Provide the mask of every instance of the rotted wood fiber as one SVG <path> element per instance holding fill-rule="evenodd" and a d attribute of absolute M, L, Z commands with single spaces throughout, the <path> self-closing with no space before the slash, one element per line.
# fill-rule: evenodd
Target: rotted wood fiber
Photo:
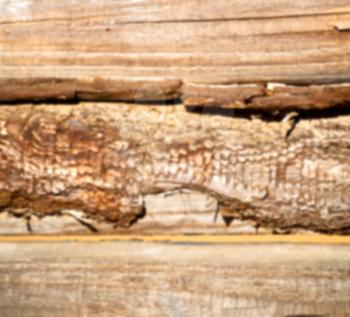
<path fill-rule="evenodd" d="M 95 77 L 90 73 L 84 78 L 75 78 L 73 73 L 71 78 L 64 78 L 46 77 L 42 74 L 37 78 L 32 78 L 29 72 L 22 78 L 0 78 L 0 101 L 31 101 L 50 100 L 77 101 L 81 100 L 122 101 L 136 103 L 156 101 L 162 103 L 169 103 L 179 100 L 189 107 L 206 107 L 271 111 L 279 111 L 283 112 L 294 110 L 301 111 L 314 109 L 319 110 L 333 108 L 349 109 L 350 97 L 350 84 L 308 85 L 297 86 L 280 83 L 267 83 L 211 85 L 203 84 L 185 83 L 178 79 L 138 79 L 106 77 Z"/>
<path fill-rule="evenodd" d="M 190 113 L 182 106 L 164 106 L 86 103 L 73 106 L 55 105 L 29 106 L 0 106 L 0 204 L 2 209 L 12 213 L 25 215 L 32 212 L 42 216 L 58 214 L 64 211 L 80 211 L 97 220 L 111 222 L 118 226 L 129 226 L 145 214 L 145 195 L 184 189 L 195 190 L 211 196 L 218 201 L 221 213 L 229 223 L 235 219 L 251 219 L 259 226 L 284 230 L 303 228 L 316 231 L 344 233 L 350 230 L 350 116 L 344 116 L 325 119 L 301 120 L 290 134 L 289 121 L 267 122 L 257 119 L 251 120 L 226 116 Z"/>
<path fill-rule="evenodd" d="M 350 100 L 350 84 L 326 85 L 313 85 L 299 86 L 287 85 L 279 83 L 270 83 L 265 85 L 261 84 L 215 85 L 210 85 L 188 84 L 183 86 L 181 97 L 183 101 L 187 106 L 194 107 L 213 107 L 233 109 L 242 109 L 271 111 L 310 110 L 315 109 L 320 110 L 335 107 L 348 109 Z"/>
<path fill-rule="evenodd" d="M 64 210 L 55 215 L 44 217 L 38 213 L 16 214 L 12 210 L 7 210 L 0 213 L 0 235 L 29 234 L 75 234 L 90 234 L 95 231 L 101 234 L 204 234 L 263 234 L 271 233 L 275 229 L 261 228 L 257 228 L 255 221 L 247 220 L 240 220 L 236 219 L 228 226 L 224 217 L 216 215 L 218 208 L 218 203 L 216 199 L 206 193 L 190 190 L 181 190 L 169 191 L 156 194 L 151 194 L 143 196 L 144 204 L 147 215 L 128 228 L 122 227 L 116 227 L 113 222 L 102 222 L 97 219 L 93 219 L 83 212 L 75 210 Z M 304 230 L 293 229 L 293 233 L 305 233 Z"/>

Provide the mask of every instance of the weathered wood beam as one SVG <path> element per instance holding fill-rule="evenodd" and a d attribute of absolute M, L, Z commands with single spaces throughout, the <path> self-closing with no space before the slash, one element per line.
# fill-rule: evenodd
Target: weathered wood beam
<path fill-rule="evenodd" d="M 350 35 L 346 26 L 350 18 L 349 0 L 276 1 L 225 1 L 180 0 L 167 2 L 156 0 L 132 1 L 93 0 L 83 4 L 78 1 L 39 1 L 27 0 L 20 3 L 16 1 L 1 1 L 0 6 L 0 101 L 50 99 L 85 99 L 129 101 L 142 100 L 161 100 L 181 98 L 184 103 L 208 103 L 208 99 L 221 106 L 256 108 L 324 108 L 349 102 L 349 87 L 334 85 L 350 82 Z M 260 85 L 275 82 L 292 85 L 306 85 L 306 87 L 287 87 L 271 92 Z M 252 90 L 256 90 L 258 95 L 249 96 Z M 248 101 L 254 96 L 254 102 Z"/>
<path fill-rule="evenodd" d="M 122 316 L 212 316 L 229 317 L 274 316 L 278 317 L 305 316 L 322 316 L 343 317 L 350 315 L 349 296 L 350 289 L 349 276 L 350 254 L 349 246 L 323 245 L 292 245 L 288 244 L 266 245 L 239 244 L 223 245 L 190 244 L 184 245 L 164 243 L 114 242 L 86 243 L 81 242 L 61 243 L 50 242 L 0 243 L 0 316 L 5 317 L 22 316 L 53 317 L 57 316 L 78 317 L 95 315 Z"/>
<path fill-rule="evenodd" d="M 301 120 L 292 131 L 289 121 L 275 122 L 190 113 L 182 105 L 160 107 L 99 103 L 87 103 L 74 106 L 0 106 L 0 200 L 2 209 L 18 214 L 36 212 L 40 215 L 56 214 L 68 210 L 81 211 L 96 219 L 113 222 L 119 226 L 128 226 L 145 214 L 145 195 L 181 189 L 197 190 L 216 199 L 219 203 L 221 213 L 229 222 L 234 219 L 251 219 L 259 226 L 285 230 L 296 228 L 327 232 L 348 232 L 350 225 L 350 116 L 341 116 L 327 119 Z"/>

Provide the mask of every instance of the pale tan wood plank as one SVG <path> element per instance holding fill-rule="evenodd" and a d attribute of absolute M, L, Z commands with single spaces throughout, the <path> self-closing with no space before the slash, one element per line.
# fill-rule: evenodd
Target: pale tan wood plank
<path fill-rule="evenodd" d="M 348 315 L 350 311 L 348 300 L 350 292 L 349 274 L 350 254 L 348 246 L 272 245 L 184 245 L 110 242 L 96 243 L 0 243 L 0 308 L 1 316 L 65 316 L 69 317 L 76 316 L 210 316 L 248 317 L 253 316 L 271 317 L 302 316 L 325 316 L 343 317 Z"/>
<path fill-rule="evenodd" d="M 27 82 L 21 82 L 23 90 L 30 89 L 38 80 L 54 78 L 64 82 L 69 78 L 87 78 L 92 81 L 101 78 L 108 83 L 117 76 L 125 81 L 134 78 L 153 81 L 170 79 L 181 82 L 217 84 L 237 83 L 280 82 L 301 84 L 346 82 L 350 80 L 349 58 L 350 34 L 338 28 L 349 20 L 349 1 L 275 1 L 254 1 L 247 3 L 243 1 L 171 1 L 167 3 L 162 1 L 91 1 L 83 6 L 76 1 L 54 3 L 50 1 L 19 1 L 1 2 L 3 15 L 0 25 L 0 73 L 2 80 L 0 90 L 4 96 L 4 91 L 13 79 L 26 78 Z M 115 86 L 102 88 L 107 94 L 83 95 L 79 98 L 87 98 L 124 100 L 119 92 L 113 93 Z M 60 98 L 51 92 L 62 88 L 60 83 L 53 82 L 48 89 L 39 87 L 41 97 L 53 98 Z M 24 95 L 20 92 L 11 98 L 21 99 Z M 78 95 L 73 91 L 67 93 L 67 98 Z M 173 98 L 180 94 L 180 90 L 175 91 Z M 155 94 L 151 97 L 158 99 L 159 95 Z"/>

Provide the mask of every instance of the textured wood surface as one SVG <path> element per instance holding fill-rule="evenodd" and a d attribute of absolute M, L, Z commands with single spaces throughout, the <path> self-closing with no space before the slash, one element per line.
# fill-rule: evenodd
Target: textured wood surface
<path fill-rule="evenodd" d="M 229 84 L 264 84 L 274 82 L 303 85 L 316 84 L 336 84 L 350 82 L 350 34 L 347 27 L 350 16 L 350 0 L 312 0 L 308 1 L 274 0 L 229 1 L 175 0 L 170 1 L 152 0 L 128 1 L 96 0 L 85 2 L 64 0 L 60 1 L 9 0 L 0 2 L 0 100 L 59 99 L 154 100 L 182 98 L 185 103 L 189 87 L 193 93 L 193 84 L 209 84 L 208 91 L 217 91 L 210 86 L 219 84 L 228 85 L 229 100 L 220 100 L 221 88 L 214 101 L 239 108 L 246 103 L 246 107 L 265 107 L 272 101 L 274 107 L 288 108 L 292 106 L 297 108 L 326 107 L 349 101 L 349 88 L 319 87 L 306 94 L 301 89 L 293 87 L 285 95 L 280 93 L 272 100 L 251 102 L 249 94 L 250 88 L 238 87 L 248 91 L 248 99 L 236 98 Z M 266 97 L 268 90 L 257 87 L 259 97 Z M 191 102 L 200 100 L 191 98 Z"/>
<path fill-rule="evenodd" d="M 347 317 L 350 313 L 349 299 L 350 293 L 349 271 L 350 261 L 349 246 L 269 245 L 232 244 L 228 245 L 185 245 L 129 242 L 77 243 L 0 243 L 0 313 L 2 317 L 33 316 L 39 317 L 72 316 L 212 316 L 247 317 L 256 316 L 265 317 L 318 316 Z"/>
<path fill-rule="evenodd" d="M 228 223 L 236 219 L 249 219 L 258 226 L 284 230 L 299 228 L 319 231 L 344 233 L 349 231 L 350 181 L 350 117 L 345 115 L 326 119 L 302 120 L 291 130 L 288 121 L 265 121 L 258 119 L 252 120 L 222 115 L 190 113 L 181 106 L 166 107 L 86 103 L 74 106 L 0 106 L 0 171 L 1 175 L 0 190 L 2 210 L 24 216 L 36 211 L 40 215 L 56 214 L 64 211 L 81 211 L 97 220 L 110 221 L 119 226 L 128 226 L 148 212 L 145 208 L 145 195 L 182 189 L 197 190 L 218 200 L 221 214 Z"/>
<path fill-rule="evenodd" d="M 23 216 L 14 217 L 14 213 L 10 211 L 4 211 L 0 213 L 0 234 L 5 235 L 25 235 L 29 234 L 33 235 L 48 234 L 85 234 L 98 233 L 98 236 L 108 233 L 119 234 L 187 234 L 201 233 L 212 234 L 244 234 L 267 233 L 272 231 L 265 228 L 257 228 L 255 221 L 243 220 L 237 219 L 228 225 L 222 216 L 215 217 L 218 208 L 218 204 L 217 200 L 207 194 L 196 191 L 186 190 L 178 190 L 157 194 L 145 195 L 143 198 L 146 212 L 146 216 L 140 219 L 129 228 L 117 227 L 114 223 L 106 222 L 102 222 L 87 216 L 84 212 L 74 211 L 61 211 L 60 214 L 44 217 L 34 213 Z"/>
<path fill-rule="evenodd" d="M 320 110 L 335 107 L 341 108 L 346 110 L 349 109 L 350 95 L 350 84 L 296 86 L 271 83 L 266 85 L 259 84 L 213 85 L 208 85 L 190 84 L 182 86 L 180 97 L 186 105 L 190 107 L 212 107 L 234 109 L 242 109 L 272 111 L 310 110 L 315 109 Z"/>

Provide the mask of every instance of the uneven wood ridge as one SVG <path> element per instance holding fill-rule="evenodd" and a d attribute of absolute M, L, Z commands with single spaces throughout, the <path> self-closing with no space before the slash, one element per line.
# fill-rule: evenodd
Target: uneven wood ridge
<path fill-rule="evenodd" d="M 278 83 L 260 84 L 207 85 L 199 84 L 184 84 L 179 80 L 161 80 L 143 79 L 139 80 L 121 79 L 66 79 L 45 78 L 33 79 L 28 73 L 24 79 L 0 79 L 0 101 L 34 101 L 51 99 L 64 100 L 92 100 L 115 101 L 124 101 L 137 103 L 157 101 L 165 103 L 180 100 L 189 107 L 214 107 L 223 108 L 274 111 L 325 109 L 335 107 L 349 110 L 350 98 L 350 84 L 295 86 Z"/>
<path fill-rule="evenodd" d="M 83 4 L 79 1 L 55 1 L 11 0 L 0 2 L 0 100 L 83 99 L 132 101 L 182 99 L 183 103 L 194 105 L 214 105 L 239 108 L 324 108 L 349 102 L 349 86 L 339 85 L 350 81 L 350 34 L 349 30 L 350 10 L 349 0 L 271 1 L 254 0 L 250 1 L 204 0 L 169 1 L 151 0 L 129 1 L 95 0 Z M 275 82 L 293 86 L 270 90 L 267 84 Z M 317 85 L 309 88 L 298 85 Z"/>
<path fill-rule="evenodd" d="M 179 245 L 129 242 L 75 243 L 40 243 L 2 243 L 0 250 L 0 311 L 1 317 L 27 316 L 48 317 L 107 316 L 182 316 L 245 317 L 258 316 L 265 317 L 320 316 L 345 317 L 350 315 L 349 295 L 350 291 L 349 273 L 350 257 L 349 246 L 271 245 L 260 246 L 252 245 Z"/>
<path fill-rule="evenodd" d="M 350 225 L 350 132 L 350 116 L 340 116 L 336 118 L 300 121 L 286 140 L 286 135 L 290 128 L 289 122 L 270 122 L 192 113 L 186 112 L 183 106 L 161 107 L 88 103 L 75 106 L 0 106 L 0 192 L 2 209 L 21 214 L 36 212 L 42 215 L 55 214 L 65 210 L 79 210 L 97 219 L 112 221 L 119 226 L 128 226 L 145 213 L 145 195 L 172 190 L 194 189 L 213 197 L 219 202 L 221 214 L 229 220 L 236 219 L 253 219 L 257 225 L 283 229 L 301 228 L 327 232 L 348 232 Z"/>

